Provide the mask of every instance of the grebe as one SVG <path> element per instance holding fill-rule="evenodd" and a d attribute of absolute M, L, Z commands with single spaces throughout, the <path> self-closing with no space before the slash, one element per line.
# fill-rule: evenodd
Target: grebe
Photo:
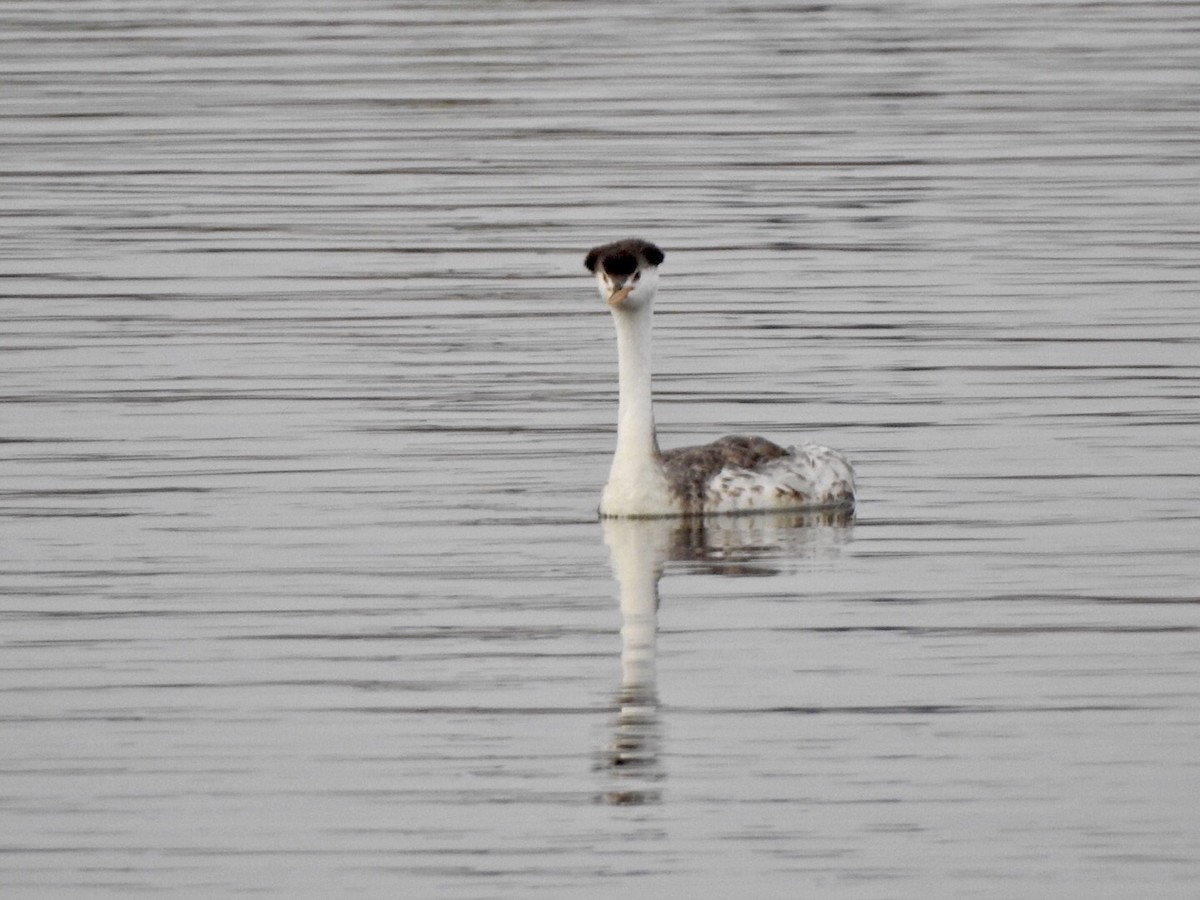
<path fill-rule="evenodd" d="M 606 300 L 616 325 L 619 361 L 619 405 L 616 449 L 598 512 L 604 517 L 653 517 L 851 508 L 856 497 L 852 464 L 840 452 L 809 442 L 786 448 L 760 437 L 734 435 L 704 445 L 661 452 L 658 446 L 652 410 L 651 369 L 651 317 L 664 252 L 648 240 L 628 239 L 595 247 L 585 257 L 585 267 L 595 275 L 601 296 Z"/>

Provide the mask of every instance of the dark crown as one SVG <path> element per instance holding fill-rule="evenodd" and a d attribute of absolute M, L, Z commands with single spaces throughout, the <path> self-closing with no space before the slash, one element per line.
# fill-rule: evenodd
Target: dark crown
<path fill-rule="evenodd" d="M 598 246 L 589 251 L 585 258 L 585 267 L 591 272 L 596 272 L 598 267 L 608 274 L 619 276 L 630 276 L 640 265 L 659 266 L 665 258 L 664 252 L 653 243 L 641 239 L 631 238 Z"/>

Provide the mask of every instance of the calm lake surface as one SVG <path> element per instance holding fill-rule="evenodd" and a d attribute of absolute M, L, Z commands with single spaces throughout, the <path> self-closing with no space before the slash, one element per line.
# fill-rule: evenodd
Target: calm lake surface
<path fill-rule="evenodd" d="M 5 898 L 210 897 L 1191 898 L 1200 876 L 1200 5 L 1186 2 L 468 3 L 13 0 L 0 6 L 0 883 Z M 736 519 L 681 533 L 668 524 L 596 521 L 615 423 L 615 348 L 609 317 L 581 263 L 590 245 L 637 234 L 667 249 L 656 329 L 657 416 L 664 447 L 746 430 L 789 442 L 809 436 L 845 450 L 857 463 L 861 496 L 856 518 Z"/>

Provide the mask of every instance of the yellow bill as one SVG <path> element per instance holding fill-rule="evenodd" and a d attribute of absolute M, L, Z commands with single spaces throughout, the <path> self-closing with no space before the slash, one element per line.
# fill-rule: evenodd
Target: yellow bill
<path fill-rule="evenodd" d="M 632 290 L 632 286 L 626 286 L 615 291 L 608 297 L 607 302 L 610 306 L 618 307 L 622 305 Z"/>

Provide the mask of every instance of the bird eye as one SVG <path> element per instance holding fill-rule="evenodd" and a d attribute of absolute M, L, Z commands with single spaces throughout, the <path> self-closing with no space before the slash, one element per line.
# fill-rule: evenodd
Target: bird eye
<path fill-rule="evenodd" d="M 636 271 L 632 276 L 631 283 L 637 283 L 640 278 L 640 271 Z"/>

